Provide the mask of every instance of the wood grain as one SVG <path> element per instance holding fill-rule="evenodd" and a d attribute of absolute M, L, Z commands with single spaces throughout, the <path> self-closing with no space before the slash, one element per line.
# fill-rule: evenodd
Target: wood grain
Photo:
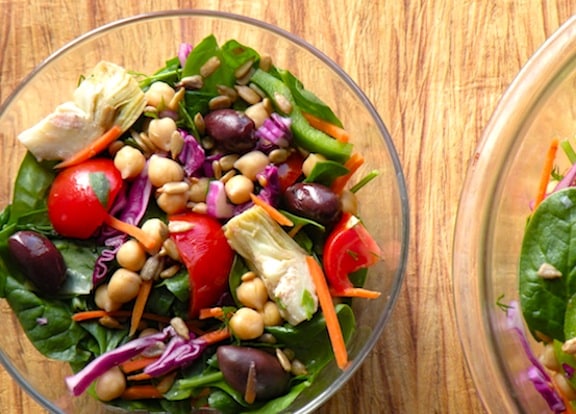
<path fill-rule="evenodd" d="M 410 253 L 405 283 L 387 330 L 363 366 L 343 389 L 318 412 L 340 414 L 385 412 L 396 413 L 483 413 L 460 350 L 452 300 L 451 259 L 453 227 L 461 188 L 469 161 L 498 99 L 521 67 L 534 52 L 576 9 L 570 0 L 546 1 L 358 1 L 338 0 L 257 2 L 239 0 L 187 1 L 91 0 L 82 2 L 11 0 L 0 0 L 0 101 L 4 101 L 30 71 L 52 52 L 86 31 L 125 16 L 170 8 L 196 8 L 224 10 L 264 20 L 288 30 L 312 43 L 343 67 L 371 99 L 390 131 L 404 167 L 411 205 Z M 41 408 L 3 370 L 0 374 L 0 412 L 9 414 L 42 412 Z"/>

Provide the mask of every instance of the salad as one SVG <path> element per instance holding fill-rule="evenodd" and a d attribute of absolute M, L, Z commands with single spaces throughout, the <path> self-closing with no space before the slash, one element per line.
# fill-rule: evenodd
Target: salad
<path fill-rule="evenodd" d="M 523 240 L 519 265 L 519 283 L 520 303 L 512 303 L 508 310 L 510 326 L 518 332 L 532 365 L 526 374 L 546 400 L 552 411 L 556 413 L 571 413 L 576 407 L 576 314 L 576 286 L 574 282 L 574 272 L 576 268 L 572 232 L 576 223 L 576 189 L 574 185 L 576 176 L 576 155 L 569 141 L 554 139 L 550 145 L 537 194 L 532 206 L 532 213 L 528 219 Z M 537 357 L 532 352 L 524 333 L 522 316 L 532 336 L 544 345 L 542 354 Z M 558 151 L 562 149 L 572 165 L 565 172 L 556 167 Z"/>
<path fill-rule="evenodd" d="M 381 293 L 363 288 L 368 268 L 380 260 L 381 250 L 359 218 L 355 193 L 378 176 L 377 170 L 355 178 L 364 160 L 355 150 L 337 115 L 290 72 L 275 66 L 271 58 L 231 39 L 220 45 L 212 34 L 193 46 L 185 42 L 157 73 L 146 75 L 104 60 L 82 76 L 70 101 L 62 103 L 40 122 L 17 136 L 27 150 L 17 175 L 12 202 L 0 214 L 0 294 L 13 309 L 32 344 L 48 358 L 69 362 L 73 372 L 65 381 L 72 395 L 88 393 L 102 402 L 127 409 L 154 412 L 185 413 L 207 406 L 222 413 L 278 412 L 290 405 L 332 359 L 343 371 L 349 364 L 346 345 L 356 326 L 350 298 L 377 299 Z"/>

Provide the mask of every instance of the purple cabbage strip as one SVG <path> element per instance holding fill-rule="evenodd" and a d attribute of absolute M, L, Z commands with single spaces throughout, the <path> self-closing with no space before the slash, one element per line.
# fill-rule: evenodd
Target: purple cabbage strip
<path fill-rule="evenodd" d="M 129 190 L 112 208 L 111 213 L 117 216 L 121 220 L 129 224 L 136 225 L 140 222 L 146 211 L 152 191 L 152 185 L 149 180 L 146 167 L 142 172 L 131 184 Z M 96 262 L 93 273 L 93 281 L 94 287 L 104 279 L 108 271 L 108 263 L 114 260 L 117 251 L 123 243 L 129 236 L 105 225 L 102 230 L 100 238 L 104 240 L 104 245 L 109 248 L 103 250 Z M 121 203 L 121 208 L 117 208 L 117 203 Z"/>
<path fill-rule="evenodd" d="M 291 129 L 291 119 L 287 117 L 283 117 L 276 113 L 272 113 L 270 117 L 266 119 L 262 125 L 256 130 L 255 135 L 260 140 L 265 142 L 261 145 L 265 147 L 267 142 L 282 148 L 289 147 L 293 139 Z"/>
<path fill-rule="evenodd" d="M 566 378 L 570 379 L 574 376 L 575 370 L 572 366 L 566 363 L 563 363 L 562 366 L 563 370 L 565 374 Z"/>
<path fill-rule="evenodd" d="M 209 183 L 206 199 L 207 214 L 212 217 L 219 219 L 227 219 L 232 217 L 234 212 L 234 208 L 227 198 L 224 184 L 218 180 L 214 180 Z"/>
<path fill-rule="evenodd" d="M 209 344 L 201 338 L 192 338 L 187 340 L 179 336 L 174 336 L 169 342 L 160 358 L 145 368 L 143 372 L 155 377 L 161 376 L 178 368 L 184 368 L 188 366 L 201 356 L 203 352 Z"/>
<path fill-rule="evenodd" d="M 213 161 L 219 160 L 224 155 L 221 153 L 215 153 L 217 154 L 210 155 L 206 157 L 203 163 L 202 168 L 202 176 L 210 178 L 214 178 L 214 171 L 212 165 Z"/>
<path fill-rule="evenodd" d="M 66 378 L 66 384 L 74 396 L 82 394 L 90 385 L 94 381 L 100 376 L 112 368 L 138 355 L 148 348 L 166 340 L 169 337 L 175 335 L 174 329 L 170 326 L 159 333 L 135 339 L 113 350 L 107 352 L 101 355 L 92 361 L 77 373 Z"/>
<path fill-rule="evenodd" d="M 573 185 L 574 181 L 576 178 L 576 163 L 571 166 L 571 167 L 560 182 L 557 184 L 553 191 L 555 192 Z"/>
<path fill-rule="evenodd" d="M 266 183 L 261 190 L 258 195 L 261 198 L 269 204 L 275 207 L 279 206 L 280 198 L 280 183 L 278 173 L 278 167 L 272 164 L 268 164 L 263 171 L 257 174 L 257 181 Z"/>
<path fill-rule="evenodd" d="M 180 64 L 181 67 L 184 68 L 187 59 L 193 48 L 192 44 L 186 43 L 185 42 L 180 44 L 178 50 L 177 54 Z"/>
<path fill-rule="evenodd" d="M 189 177 L 195 174 L 204 164 L 206 158 L 204 149 L 202 147 L 195 137 L 184 130 L 180 129 L 180 132 L 184 140 L 184 145 L 181 152 L 178 157 L 178 159 L 183 165 L 184 172 Z"/>
<path fill-rule="evenodd" d="M 566 408 L 562 399 L 556 391 L 552 383 L 551 379 L 538 359 L 534 354 L 531 349 L 524 329 L 523 320 L 520 312 L 519 305 L 515 300 L 509 304 L 507 312 L 507 324 L 508 328 L 516 332 L 526 355 L 532 365 L 528 370 L 527 375 L 537 391 L 541 394 L 553 412 L 558 414 L 564 412 Z"/>

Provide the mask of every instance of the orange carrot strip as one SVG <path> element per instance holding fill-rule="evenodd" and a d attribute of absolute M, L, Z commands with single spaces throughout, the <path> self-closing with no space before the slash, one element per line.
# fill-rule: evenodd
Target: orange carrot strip
<path fill-rule="evenodd" d="M 105 221 L 108 225 L 117 230 L 125 233 L 133 237 L 137 240 L 144 246 L 147 251 L 151 251 L 155 250 L 158 246 L 156 240 L 149 235 L 140 228 L 134 225 L 126 223 L 118 219 L 111 215 L 107 215 Z"/>
<path fill-rule="evenodd" d="M 335 178 L 331 186 L 331 188 L 336 194 L 340 194 L 343 190 L 345 186 L 353 175 L 360 167 L 365 161 L 363 157 L 358 153 L 353 153 L 350 157 L 345 163 L 344 166 L 348 169 L 348 173 L 342 176 Z"/>
<path fill-rule="evenodd" d="M 135 374 L 127 376 L 126 379 L 129 381 L 144 381 L 149 380 L 154 377 L 149 374 L 143 372 L 141 373 Z"/>
<path fill-rule="evenodd" d="M 72 315 L 72 320 L 77 321 L 75 322 L 80 322 L 93 319 L 97 319 L 101 318 L 105 316 L 109 316 L 109 313 L 103 310 L 95 310 L 93 311 L 89 311 L 79 312 Z"/>
<path fill-rule="evenodd" d="M 63 168 L 78 164 L 91 158 L 103 151 L 122 134 L 122 129 L 117 125 L 113 125 L 109 130 L 92 142 L 86 147 L 82 149 L 65 160 L 57 164 L 54 168 Z"/>
<path fill-rule="evenodd" d="M 539 186 L 536 198 L 534 204 L 534 209 L 536 209 L 540 203 L 545 199 L 547 187 L 553 170 L 556 155 L 559 144 L 559 138 L 554 138 L 551 143 L 547 153 L 544 166 L 541 174 Z"/>
<path fill-rule="evenodd" d="M 128 400 L 151 399 L 156 399 L 163 398 L 163 394 L 153 385 L 136 385 L 127 387 L 121 396 L 122 399 Z"/>
<path fill-rule="evenodd" d="M 149 296 L 153 284 L 153 280 L 144 280 L 141 284 L 134 304 L 131 317 L 131 321 L 129 335 L 132 336 L 136 333 L 137 330 L 143 315 L 145 306 Z"/>
<path fill-rule="evenodd" d="M 98 319 L 105 316 L 116 317 L 127 317 L 131 316 L 132 312 L 127 310 L 122 310 L 107 312 L 103 310 L 93 310 L 89 311 L 85 311 L 76 313 L 72 315 L 72 319 L 77 322 L 80 322 L 94 319 Z M 143 319 L 154 321 L 166 324 L 170 324 L 170 318 L 154 314 L 149 313 L 145 313 L 142 315 Z"/>
<path fill-rule="evenodd" d="M 145 357 L 141 356 L 124 362 L 119 365 L 121 370 L 126 374 L 142 370 L 146 367 L 159 359 L 159 357 Z"/>
<path fill-rule="evenodd" d="M 198 337 L 198 339 L 202 339 L 204 341 L 208 344 L 214 344 L 222 341 L 229 338 L 230 336 L 230 332 L 227 328 L 223 328 L 217 330 L 208 332 Z"/>
<path fill-rule="evenodd" d="M 354 288 L 347 288 L 342 291 L 337 291 L 331 290 L 332 296 L 339 297 L 354 297 L 370 299 L 375 299 L 381 296 L 381 292 L 369 290 L 368 289 L 360 288 L 352 287 Z"/>
<path fill-rule="evenodd" d="M 349 365 L 348 356 L 342 332 L 329 289 L 326 279 L 320 266 L 316 260 L 311 256 L 307 256 L 306 261 L 317 292 L 319 303 L 325 319 L 328 332 L 332 347 L 338 367 L 343 370 Z"/>
<path fill-rule="evenodd" d="M 340 127 L 327 121 L 317 117 L 309 113 L 301 113 L 311 126 L 329 135 L 339 141 L 345 143 L 349 142 L 350 138 L 350 135 L 347 131 Z"/>
<path fill-rule="evenodd" d="M 200 309 L 199 316 L 199 320 L 214 318 L 222 318 L 224 315 L 223 311 L 221 307 L 214 307 L 210 308 L 206 308 Z"/>
<path fill-rule="evenodd" d="M 283 226 L 294 226 L 293 222 L 281 213 L 274 207 L 259 197 L 251 193 L 250 196 L 255 205 L 257 205 L 261 207 L 267 212 L 270 217 Z"/>

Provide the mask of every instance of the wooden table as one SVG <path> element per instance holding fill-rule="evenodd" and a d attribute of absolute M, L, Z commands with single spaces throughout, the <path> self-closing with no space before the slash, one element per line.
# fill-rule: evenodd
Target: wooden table
<path fill-rule="evenodd" d="M 385 1 L 335 0 L 259 2 L 252 0 L 179 1 L 175 0 L 135 1 L 108 0 L 70 1 L 0 0 L 0 101 L 4 101 L 21 80 L 49 54 L 81 34 L 100 25 L 129 15 L 170 8 L 192 8 L 216 9 L 247 15 L 264 20 L 295 33 L 320 49 L 345 69 L 372 100 L 391 133 L 405 171 L 411 205 L 411 241 L 406 280 L 388 329 L 362 368 L 342 390 L 321 409 L 320 413 L 478 413 L 483 411 L 466 367 L 459 343 L 452 300 L 451 259 L 453 229 L 459 196 L 467 166 L 487 122 L 499 98 L 521 67 L 533 53 L 576 9 L 574 2 L 568 0 L 548 1 Z M 1 369 L 0 376 L 0 412 L 6 414 L 37 413 L 43 410 Z"/>

